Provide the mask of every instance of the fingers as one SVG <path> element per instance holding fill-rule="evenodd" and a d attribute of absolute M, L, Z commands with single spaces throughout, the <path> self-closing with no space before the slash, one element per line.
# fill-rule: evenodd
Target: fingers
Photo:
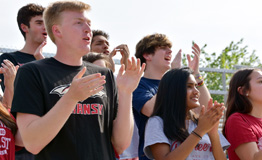
<path fill-rule="evenodd" d="M 10 61 L 6 59 L 5 59 L 1 65 L 2 65 L 1 72 L 5 75 L 6 74 L 10 74 L 15 75 L 16 73 L 16 68 L 11 61 Z"/>
<path fill-rule="evenodd" d="M 146 64 L 144 63 L 143 62 L 142 67 L 141 65 L 141 61 L 138 57 L 137 62 L 137 70 L 138 68 L 139 73 L 138 73 L 140 77 L 141 77 L 144 72 Z M 140 67 L 141 66 L 141 69 Z M 139 70 L 140 69 L 140 72 Z"/>
<path fill-rule="evenodd" d="M 84 74 L 86 71 L 86 67 L 85 67 L 80 71 L 79 71 L 75 77 L 74 78 L 74 79 L 78 79 L 82 78 Z"/>
<path fill-rule="evenodd" d="M 211 97 L 210 100 L 208 102 L 208 110 L 212 108 L 213 104 L 213 99 Z"/>
<path fill-rule="evenodd" d="M 182 50 L 180 49 L 173 60 L 171 64 L 171 68 L 181 68 L 182 64 L 181 66 L 182 58 Z"/>
<path fill-rule="evenodd" d="M 199 47 L 195 42 L 193 46 L 192 45 L 193 53 L 199 55 L 200 53 L 200 48 Z"/>
<path fill-rule="evenodd" d="M 123 56 L 129 57 L 129 50 L 128 45 L 124 44 L 122 44 L 116 47 L 116 48 L 121 54 Z"/>
<path fill-rule="evenodd" d="M 186 55 L 187 57 L 188 64 L 190 64 L 191 60 L 191 56 L 188 54 Z"/>
<path fill-rule="evenodd" d="M 204 115 L 205 111 L 205 106 L 203 104 L 201 107 L 200 116 Z"/>
<path fill-rule="evenodd" d="M 125 69 L 125 65 L 123 64 L 122 64 L 119 70 L 118 75 L 121 76 L 122 76 Z"/>
<path fill-rule="evenodd" d="M 46 39 L 45 41 L 44 41 L 40 44 L 39 49 L 42 49 L 47 43 Z"/>
<path fill-rule="evenodd" d="M 74 99 L 78 101 L 84 100 L 92 95 L 97 93 L 103 89 L 103 85 L 105 84 L 105 76 L 101 76 L 101 73 L 97 73 L 93 74 L 83 77 L 84 74 L 86 70 L 85 66 L 74 78 L 71 85 L 69 91 L 67 92 L 71 95 L 72 99 Z"/>
<path fill-rule="evenodd" d="M 109 53 L 109 57 L 111 57 L 111 58 L 115 56 L 117 51 L 117 49 L 115 48 Z"/>
<path fill-rule="evenodd" d="M 215 123 L 223 116 L 223 112 L 225 108 L 224 106 L 216 101 L 215 100 L 214 105 L 209 111 L 209 115 L 211 119 L 212 122 Z"/>

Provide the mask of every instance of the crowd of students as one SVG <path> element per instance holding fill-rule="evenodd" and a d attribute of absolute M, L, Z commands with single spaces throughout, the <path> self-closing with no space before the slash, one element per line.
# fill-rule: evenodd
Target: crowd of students
<path fill-rule="evenodd" d="M 5 53 L 0 56 L 1 67 L 0 71 L 1 85 L 3 92 L 3 98 L 0 104 L 0 159 L 7 160 L 45 160 L 49 159 L 59 160 L 74 159 L 85 160 L 90 159 L 113 160 L 117 159 L 132 160 L 146 160 L 150 159 L 163 160 L 171 159 L 204 160 L 222 159 L 243 160 L 262 159 L 262 73 L 261 69 L 247 68 L 236 71 L 230 81 L 227 101 L 225 105 L 212 99 L 199 70 L 199 62 L 201 54 L 199 46 L 194 43 L 192 47 L 193 59 L 187 54 L 188 67 L 181 67 L 181 50 L 172 58 L 172 43 L 166 35 L 158 33 L 144 36 L 136 45 L 135 57 L 130 58 L 128 45 L 122 44 L 110 50 L 109 35 L 102 30 L 91 30 L 89 15 L 90 5 L 80 1 L 56 1 L 45 8 L 39 5 L 32 3 L 22 7 L 18 13 L 17 20 L 19 28 L 25 40 L 25 45 L 21 50 L 11 53 Z M 53 57 L 45 58 L 42 53 L 43 48 L 46 44 L 47 34 L 58 49 Z M 121 56 L 121 66 L 116 76 L 113 58 L 119 52 Z M 225 121 L 222 134 L 218 129 L 219 122 L 225 111 Z"/>

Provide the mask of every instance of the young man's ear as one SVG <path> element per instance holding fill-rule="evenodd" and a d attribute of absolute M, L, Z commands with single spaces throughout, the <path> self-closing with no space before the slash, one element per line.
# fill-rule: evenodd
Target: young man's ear
<path fill-rule="evenodd" d="M 30 28 L 26 25 L 22 23 L 20 26 L 23 31 L 23 32 L 28 33 L 28 28 Z"/>
<path fill-rule="evenodd" d="M 60 29 L 58 25 L 53 25 L 52 27 L 52 31 L 55 37 L 59 37 L 59 39 L 62 35 Z"/>
<path fill-rule="evenodd" d="M 145 59 L 145 60 L 150 61 L 152 58 L 152 54 L 144 53 L 143 56 Z"/>

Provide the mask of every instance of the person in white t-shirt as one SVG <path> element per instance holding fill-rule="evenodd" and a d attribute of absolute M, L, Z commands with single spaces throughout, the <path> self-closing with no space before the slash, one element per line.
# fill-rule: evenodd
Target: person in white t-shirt
<path fill-rule="evenodd" d="M 160 81 L 155 104 L 152 116 L 148 120 L 145 131 L 145 140 L 144 151 L 147 157 L 151 159 L 157 159 L 196 160 L 200 160 L 227 159 L 223 151 L 228 148 L 230 144 L 228 142 L 222 134 L 218 132 L 219 120 L 222 116 L 225 108 L 223 103 L 213 102 L 212 97 L 209 101 L 206 110 L 204 105 L 202 106 L 200 115 L 197 118 L 192 109 L 200 107 L 199 99 L 200 93 L 198 89 L 197 90 L 198 85 L 192 71 L 188 68 L 183 68 L 179 69 L 173 69 L 167 72 Z"/>

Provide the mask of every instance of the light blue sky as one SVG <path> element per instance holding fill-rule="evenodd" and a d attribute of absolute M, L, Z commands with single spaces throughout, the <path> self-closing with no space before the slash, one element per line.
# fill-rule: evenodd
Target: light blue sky
<path fill-rule="evenodd" d="M 248 51 L 256 50 L 256 54 L 260 56 L 262 62 L 262 12 L 261 8 L 262 4 L 262 0 L 221 0 L 217 1 L 209 0 L 131 0 L 93 0 L 87 1 L 83 1 L 91 5 L 92 9 L 90 13 L 90 17 L 92 21 L 92 29 L 102 29 L 110 34 L 111 49 L 117 45 L 125 43 L 128 44 L 132 56 L 134 53 L 136 44 L 143 36 L 157 32 L 166 34 L 173 43 L 173 52 L 176 53 L 181 48 L 184 53 L 191 53 L 192 39 L 201 46 L 207 44 L 206 50 L 211 53 L 214 52 L 220 53 L 231 41 L 238 41 L 244 37 L 244 44 L 248 46 Z M 18 29 L 16 22 L 16 17 L 18 9 L 22 6 L 32 2 L 46 6 L 53 0 L 1 0 L 0 11 L 1 19 L 0 42 L 0 47 L 8 47 L 20 49 L 24 43 L 23 38 Z M 48 43 L 44 50 L 46 52 L 55 52 L 55 47 L 49 39 Z"/>

